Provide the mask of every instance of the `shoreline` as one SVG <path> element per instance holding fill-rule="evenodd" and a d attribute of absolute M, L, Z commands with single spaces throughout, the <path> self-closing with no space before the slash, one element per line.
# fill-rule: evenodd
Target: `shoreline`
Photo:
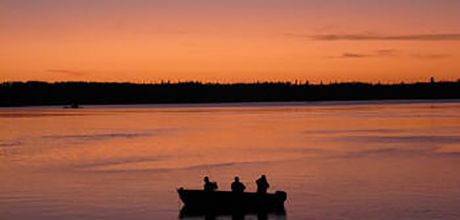
<path fill-rule="evenodd" d="M 153 104 L 164 105 L 216 104 L 231 105 L 242 103 L 296 103 L 341 102 L 359 102 L 364 101 L 385 102 L 392 101 L 396 102 L 434 100 L 460 100 L 460 80 L 450 82 L 422 82 L 407 84 L 403 83 L 397 84 L 342 83 L 328 84 L 294 84 L 290 82 L 234 84 L 210 84 L 195 82 L 151 84 L 115 83 L 61 82 L 57 83 L 39 82 L 10 82 L 0 83 L 0 107 L 58 106 L 65 106 L 69 108 L 92 105 L 149 105 Z"/>
<path fill-rule="evenodd" d="M 34 105 L 12 106 L 0 106 L 0 109 L 9 109 L 32 108 L 48 108 L 52 109 L 75 110 L 84 109 L 115 108 L 221 108 L 223 107 L 228 108 L 249 107 L 247 108 L 268 107 L 289 107 L 304 106 L 308 107 L 349 106 L 374 105 L 396 105 L 419 104 L 453 104 L 460 103 L 460 99 L 384 99 L 380 100 L 349 100 L 331 101 L 327 100 L 321 101 L 284 101 L 262 102 L 225 102 L 203 103 L 163 103 L 141 104 L 97 104 L 83 105 L 79 108 L 74 109 L 70 108 L 63 108 L 66 106 L 58 105 Z"/>

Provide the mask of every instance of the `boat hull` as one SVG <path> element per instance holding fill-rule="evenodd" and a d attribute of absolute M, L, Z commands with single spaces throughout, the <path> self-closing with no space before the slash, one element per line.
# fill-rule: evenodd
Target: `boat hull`
<path fill-rule="evenodd" d="M 205 212 L 232 213 L 239 212 L 243 213 L 254 212 L 254 213 L 261 212 L 277 212 L 284 213 L 284 203 L 287 198 L 287 193 L 279 191 L 275 193 L 239 193 L 223 191 L 206 192 L 202 190 L 192 190 L 178 189 L 178 193 L 180 198 L 184 204 L 183 211 L 200 213 Z"/>

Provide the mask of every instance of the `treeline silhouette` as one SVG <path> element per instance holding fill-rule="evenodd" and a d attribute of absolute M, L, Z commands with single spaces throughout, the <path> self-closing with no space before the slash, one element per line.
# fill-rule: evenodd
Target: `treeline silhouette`
<path fill-rule="evenodd" d="M 35 81 L 25 82 L 5 82 L 0 84 L 0 106 L 4 107 L 11 106 L 67 105 L 76 104 L 82 105 L 111 104 L 142 104 L 165 103 L 213 103 L 236 102 L 269 102 L 292 101 L 324 101 L 357 100 L 412 99 L 460 99 L 460 80 L 449 82 L 425 82 L 390 84 L 346 83 L 317 84 L 281 82 L 245 83 L 225 84 L 192 82 L 147 84 L 125 83 L 75 82 L 60 82 L 52 83 Z"/>

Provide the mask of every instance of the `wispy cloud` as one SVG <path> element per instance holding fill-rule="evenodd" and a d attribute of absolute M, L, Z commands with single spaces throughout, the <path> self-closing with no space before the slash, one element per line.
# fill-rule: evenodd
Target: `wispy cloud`
<path fill-rule="evenodd" d="M 303 133 L 308 134 L 328 134 L 326 135 L 333 134 L 340 134 L 359 133 L 371 133 L 375 134 L 390 133 L 401 133 L 405 131 L 406 130 L 396 129 L 328 129 L 326 130 L 308 130 L 303 132 Z"/>
<path fill-rule="evenodd" d="M 391 136 L 391 135 L 386 136 L 376 135 L 361 136 L 357 135 L 358 136 L 349 136 L 336 138 L 343 141 L 347 141 L 357 143 L 363 142 L 368 143 L 391 144 L 416 144 L 421 143 L 433 145 L 452 144 L 460 144 L 460 136 L 450 135 L 441 136 L 435 135 L 401 135 L 397 136 L 395 135 Z"/>
<path fill-rule="evenodd" d="M 75 76 L 81 76 L 89 74 L 86 72 L 72 70 L 62 69 L 49 69 L 47 70 L 46 71 L 46 72 L 53 73 L 63 74 Z"/>
<path fill-rule="evenodd" d="M 383 56 L 393 56 L 398 55 L 396 54 L 400 51 L 393 49 L 379 49 L 381 50 L 376 50 L 375 53 L 376 55 Z"/>
<path fill-rule="evenodd" d="M 441 34 L 421 34 L 399 35 L 372 34 L 332 34 L 310 35 L 311 36 L 304 35 L 300 35 L 290 34 L 290 36 L 307 37 L 313 40 L 322 41 L 339 41 L 343 40 L 354 41 L 460 41 L 460 33 L 443 33 Z"/>
<path fill-rule="evenodd" d="M 367 54 L 351 53 L 347 52 L 345 54 L 344 52 L 341 56 L 335 57 L 331 57 L 334 58 L 365 58 L 373 56 L 369 54 Z"/>
<path fill-rule="evenodd" d="M 381 57 L 389 57 L 396 56 L 398 52 L 397 50 L 389 49 L 380 49 L 382 50 L 377 50 L 371 53 L 360 53 L 346 52 L 342 54 L 339 56 L 331 56 L 328 58 L 362 58 Z"/>
<path fill-rule="evenodd" d="M 96 141 L 114 139 L 133 139 L 142 137 L 146 137 L 155 135 L 155 133 L 151 132 L 139 132 L 135 133 L 112 133 L 90 134 L 86 134 L 64 135 L 51 135 L 43 136 L 43 138 L 50 139 L 55 139 L 59 140 L 60 139 L 64 140 L 69 139 L 67 140 L 83 141 L 81 142 L 88 141 Z"/>
<path fill-rule="evenodd" d="M 0 141 L 0 148 L 7 147 L 12 147 L 21 145 L 23 143 L 20 141 L 14 141 L 6 142 Z"/>

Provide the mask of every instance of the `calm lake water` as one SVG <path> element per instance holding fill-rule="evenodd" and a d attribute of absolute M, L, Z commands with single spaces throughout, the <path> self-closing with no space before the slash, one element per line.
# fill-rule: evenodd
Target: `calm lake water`
<path fill-rule="evenodd" d="M 82 109 L 63 109 L 59 107 L 9 108 L 0 109 L 0 219 L 178 219 L 181 205 L 175 190 L 179 187 L 201 188 L 203 176 L 208 175 L 219 184 L 220 189 L 229 189 L 233 176 L 238 175 L 251 192 L 255 190 L 255 179 L 261 174 L 266 174 L 271 185 L 270 191 L 283 190 L 289 192 L 285 216 L 269 214 L 270 219 L 460 219 L 460 102 L 429 102 L 421 103 L 399 102 L 326 102 L 316 103 L 209 105 L 86 107 Z M 217 219 L 231 219 L 231 216 L 221 216 Z M 256 216 L 247 215 L 246 219 L 256 219 Z"/>

